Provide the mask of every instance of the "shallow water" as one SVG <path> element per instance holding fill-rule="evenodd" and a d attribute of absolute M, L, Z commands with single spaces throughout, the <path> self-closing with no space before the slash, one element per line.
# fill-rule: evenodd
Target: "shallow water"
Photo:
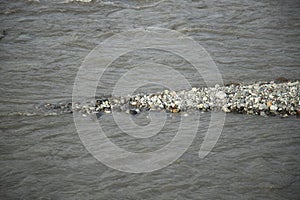
<path fill-rule="evenodd" d="M 0 42 L 1 82 L 0 149 L 1 199 L 175 199 L 296 199 L 300 197 L 299 162 L 299 119 L 294 117 L 284 118 L 227 114 L 225 124 L 220 138 L 210 154 L 204 159 L 198 158 L 198 152 L 208 126 L 211 113 L 200 113 L 200 124 L 196 137 L 187 152 L 170 166 L 154 172 L 142 174 L 129 174 L 112 169 L 100 163 L 85 149 L 76 131 L 72 114 L 63 114 L 53 116 L 37 111 L 34 106 L 49 102 L 71 101 L 73 85 L 79 67 L 89 52 L 108 37 L 132 28 L 153 26 L 176 30 L 190 36 L 207 50 L 217 65 L 225 83 L 230 82 L 268 80 L 281 76 L 291 79 L 299 79 L 300 71 L 299 66 L 300 28 L 298 12 L 300 5 L 297 1 L 190 1 L 183 3 L 176 1 L 94 1 L 90 3 L 66 3 L 62 1 L 0 1 L 1 31 L 6 31 Z M 97 95 L 102 96 L 110 93 L 115 82 L 127 69 L 126 67 L 144 60 L 151 60 L 162 64 L 171 65 L 188 79 L 192 86 L 204 86 L 203 79 L 183 60 L 166 52 L 151 50 L 145 50 L 125 55 L 112 64 L 103 77 L 97 91 Z M 173 138 L 178 122 L 178 115 L 174 114 L 163 131 L 151 140 L 133 140 L 122 133 L 115 124 L 111 115 L 102 115 L 101 122 L 107 134 L 116 144 L 131 151 L 143 151 L 154 150 L 165 145 Z M 149 92 L 156 91 L 162 87 L 151 85 L 138 90 Z M 147 124 L 147 118 L 135 119 L 137 124 Z M 195 121 L 192 114 L 186 117 L 192 125 Z"/>

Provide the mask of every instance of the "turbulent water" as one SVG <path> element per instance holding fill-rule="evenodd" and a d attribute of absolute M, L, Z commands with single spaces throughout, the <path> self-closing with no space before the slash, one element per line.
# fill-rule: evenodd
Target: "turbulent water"
<path fill-rule="evenodd" d="M 114 35 L 133 28 L 158 27 L 174 30 L 191 37 L 205 48 L 215 62 L 225 82 L 242 82 L 269 81 L 282 76 L 288 79 L 299 79 L 300 71 L 300 20 L 299 14 L 300 4 L 297 0 L 279 1 L 221 1 L 213 0 L 173 1 L 169 0 L 161 1 L 150 0 L 144 1 L 105 1 L 95 0 L 88 3 L 59 0 L 21 1 L 9 0 L 0 2 L 0 59 L 1 67 L 0 80 L 1 86 L 0 113 L 0 195 L 1 199 L 250 199 L 300 199 L 300 157 L 299 118 L 293 117 L 285 118 L 227 114 L 222 133 L 216 145 L 207 157 L 201 160 L 198 156 L 199 149 L 209 125 L 209 121 L 212 113 L 201 113 L 199 128 L 191 146 L 178 160 L 166 167 L 150 173 L 138 174 L 131 174 L 112 169 L 98 161 L 86 150 L 77 133 L 72 114 L 54 115 L 35 109 L 45 103 L 69 102 L 72 97 L 73 84 L 80 65 L 91 50 L 106 39 Z M 97 96 L 109 95 L 115 83 L 133 65 L 146 60 L 172 66 L 186 77 L 192 86 L 200 87 L 205 85 L 204 81 L 186 61 L 167 52 L 150 49 L 127 53 L 116 60 L 104 74 L 97 89 Z M 178 127 L 179 115 L 175 114 L 169 116 L 163 130 L 151 139 L 135 140 L 125 135 L 114 122 L 112 115 L 103 115 L 100 120 L 107 135 L 116 144 L 130 151 L 153 151 L 162 147 L 172 140 Z M 153 92 L 162 90 L 161 86 L 149 84 L 136 92 Z M 139 125 L 147 125 L 149 119 L 145 117 L 133 116 L 133 120 Z M 192 126 L 198 119 L 192 114 L 185 117 Z M 155 117 L 161 118 L 162 114 L 156 112 Z"/>

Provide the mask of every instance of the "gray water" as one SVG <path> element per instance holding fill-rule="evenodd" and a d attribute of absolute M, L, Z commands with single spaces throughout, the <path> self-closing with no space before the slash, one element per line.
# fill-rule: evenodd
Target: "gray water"
<path fill-rule="evenodd" d="M 0 41 L 1 82 L 0 165 L 0 199 L 300 199 L 299 119 L 294 117 L 284 118 L 227 114 L 225 124 L 220 138 L 210 154 L 204 159 L 198 158 L 198 152 L 208 126 L 211 113 L 201 113 L 201 121 L 197 135 L 189 149 L 178 160 L 167 167 L 150 173 L 138 174 L 130 174 L 112 169 L 99 162 L 86 150 L 79 137 L 71 114 L 60 114 L 53 116 L 37 111 L 35 107 L 47 102 L 66 102 L 71 100 L 73 85 L 78 69 L 90 51 L 107 38 L 128 29 L 151 26 L 172 29 L 191 37 L 205 48 L 216 63 L 225 82 L 242 82 L 269 81 L 281 76 L 291 79 L 299 79 L 300 25 L 299 14 L 300 4 L 297 0 L 283 1 L 170 1 L 95 1 L 89 3 L 66 3 L 62 0 L 36 2 L 8 0 L 0 2 L 1 27 L 2 37 Z M 125 55 L 113 63 L 102 79 L 96 94 L 100 96 L 109 94 L 112 84 L 127 70 L 125 66 L 149 59 L 167 65 L 171 65 L 185 75 L 192 85 L 199 87 L 204 85 L 202 78 L 183 60 L 163 52 L 148 50 Z M 128 150 L 134 151 L 155 150 L 165 145 L 171 140 L 178 125 L 178 115 L 174 114 L 165 129 L 152 140 L 138 141 L 133 140 L 121 132 L 115 124 L 111 115 L 104 115 L 100 120 L 108 136 L 117 144 Z M 155 91 L 162 88 L 152 85 L 138 90 L 145 91 Z M 146 118 L 135 119 L 138 124 L 148 123 Z M 192 114 L 188 116 L 191 124 L 196 123 Z"/>

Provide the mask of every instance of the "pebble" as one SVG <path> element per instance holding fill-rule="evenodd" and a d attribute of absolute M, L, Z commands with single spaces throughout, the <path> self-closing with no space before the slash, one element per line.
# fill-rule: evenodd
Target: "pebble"
<path fill-rule="evenodd" d="M 266 110 L 267 108 L 268 107 L 264 104 L 259 104 L 259 108 L 258 106 L 259 110 Z"/>
<path fill-rule="evenodd" d="M 273 105 L 271 105 L 270 108 L 271 111 L 275 111 L 279 108 L 277 106 Z"/>
<path fill-rule="evenodd" d="M 215 96 L 216 96 L 216 98 L 220 99 L 224 99 L 226 97 L 226 93 L 222 91 L 218 91 Z"/>
<path fill-rule="evenodd" d="M 267 102 L 267 107 L 271 107 L 272 106 L 272 102 L 270 101 Z"/>
<path fill-rule="evenodd" d="M 129 110 L 129 113 L 133 115 L 139 114 L 140 112 L 140 110 L 138 109 L 133 109 Z"/>
<path fill-rule="evenodd" d="M 197 107 L 199 109 L 203 109 L 204 105 L 202 104 L 198 104 Z"/>
<path fill-rule="evenodd" d="M 227 106 L 228 105 L 224 105 L 222 108 L 222 111 L 226 113 L 229 113 L 230 111 Z"/>

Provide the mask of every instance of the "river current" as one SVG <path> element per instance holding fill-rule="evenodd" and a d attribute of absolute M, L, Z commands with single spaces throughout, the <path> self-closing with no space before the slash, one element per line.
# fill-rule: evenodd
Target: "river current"
<path fill-rule="evenodd" d="M 300 175 L 300 153 L 299 119 L 294 116 L 288 118 L 255 116 L 226 113 L 225 123 L 217 144 L 205 158 L 199 158 L 198 152 L 209 125 L 212 113 L 201 113 L 197 133 L 190 147 L 179 159 L 166 167 L 149 173 L 125 173 L 106 166 L 93 157 L 84 146 L 76 130 L 72 114 L 65 113 L 54 115 L 35 109 L 46 103 L 70 102 L 72 98 L 73 85 L 79 68 L 87 55 L 99 44 L 114 35 L 130 29 L 156 27 L 177 31 L 192 38 L 204 47 L 216 64 L 225 83 L 234 82 L 252 83 L 258 81 L 270 81 L 280 77 L 294 80 L 300 78 L 300 17 L 299 12 L 300 4 L 297 0 L 280 1 L 192 0 L 188 1 L 156 0 L 139 1 L 135 0 L 76 2 L 60 0 L 47 1 L 5 0 L 0 2 L 0 72 L 0 120 L 0 199 L 7 199 L 300 199 Z M 183 74 L 192 86 L 199 87 L 205 86 L 204 81 L 186 61 L 167 52 L 150 49 L 127 53 L 116 60 L 104 74 L 97 89 L 97 96 L 110 95 L 113 85 L 130 66 L 145 60 L 171 66 Z M 157 150 L 170 142 L 177 130 L 180 115 L 175 113 L 170 115 L 164 129 L 152 139 L 134 140 L 123 133 L 114 122 L 113 116 L 109 114 L 103 115 L 99 120 L 107 136 L 116 144 L 129 151 L 141 152 Z M 149 123 L 147 117 L 131 116 L 123 112 L 120 117 L 131 117 L 139 126 Z M 156 85 L 149 85 L 138 89 L 139 92 L 154 92 L 163 89 Z M 192 113 L 184 118 L 191 126 L 199 120 Z M 162 114 L 154 113 L 158 119 L 163 118 Z M 146 79 L 148 74 L 140 75 Z"/>

